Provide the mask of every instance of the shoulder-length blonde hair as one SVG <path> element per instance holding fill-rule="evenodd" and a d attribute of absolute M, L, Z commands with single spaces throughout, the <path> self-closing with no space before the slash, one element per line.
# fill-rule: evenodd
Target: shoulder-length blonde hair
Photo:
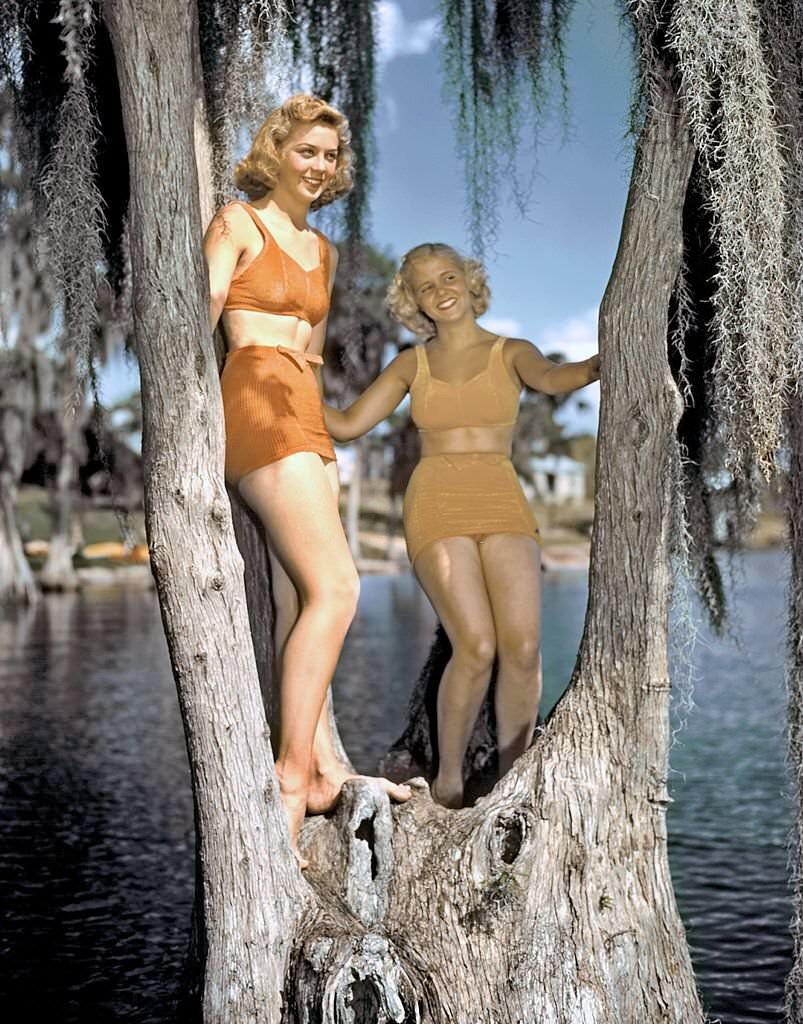
<path fill-rule="evenodd" d="M 335 175 L 321 195 L 311 205 L 311 209 L 318 209 L 345 195 L 352 187 L 351 165 L 352 161 L 351 136 L 347 119 L 343 114 L 316 96 L 301 93 L 292 96 L 270 113 L 256 134 L 249 152 L 235 167 L 234 176 L 235 185 L 247 194 L 251 200 L 261 198 L 275 187 L 280 158 L 280 147 L 297 125 L 323 124 L 336 130 L 339 144 Z"/>
<path fill-rule="evenodd" d="M 415 298 L 410 278 L 412 265 L 416 259 L 424 256 L 443 255 L 449 258 L 465 275 L 472 302 L 473 315 L 478 318 L 488 309 L 491 295 L 487 280 L 487 273 L 479 261 L 465 258 L 454 248 L 443 243 L 424 243 L 413 248 L 405 254 L 387 292 L 387 301 L 390 313 L 396 320 L 413 333 L 428 338 L 436 335 L 436 327 L 433 321 L 421 311 Z"/>

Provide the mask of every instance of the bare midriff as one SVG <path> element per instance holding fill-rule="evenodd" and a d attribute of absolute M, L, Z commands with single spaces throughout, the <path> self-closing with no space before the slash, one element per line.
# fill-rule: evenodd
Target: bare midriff
<path fill-rule="evenodd" d="M 236 309 L 223 311 L 221 320 L 230 351 L 250 346 L 260 345 L 268 347 L 283 346 L 302 352 L 306 351 L 312 332 L 312 326 L 304 319 L 284 314 L 275 314 Z"/>
<path fill-rule="evenodd" d="M 510 457 L 515 424 L 505 424 L 497 426 L 461 427 L 420 431 L 422 457 L 438 455 L 479 453 L 486 454 L 498 454 Z"/>

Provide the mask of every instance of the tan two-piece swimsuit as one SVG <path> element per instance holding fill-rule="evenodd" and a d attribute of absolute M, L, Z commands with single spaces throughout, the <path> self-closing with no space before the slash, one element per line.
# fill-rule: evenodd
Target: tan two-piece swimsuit
<path fill-rule="evenodd" d="M 538 525 L 507 454 L 494 452 L 461 452 L 422 456 L 412 475 L 404 499 L 403 521 L 408 553 L 411 563 L 425 547 L 435 541 L 455 536 L 473 536 L 505 533 L 524 534 L 538 539 Z M 425 345 L 417 346 L 417 371 L 410 388 L 412 419 L 422 435 L 468 427 L 511 427 L 517 420 L 521 387 L 512 378 L 504 363 L 503 349 L 506 338 L 500 337 L 493 344 L 485 370 L 461 384 L 450 383 L 431 376 Z"/>
<path fill-rule="evenodd" d="M 225 476 L 228 483 L 235 485 L 248 473 L 297 452 L 311 451 L 330 461 L 336 459 L 331 439 L 324 422 L 321 395 L 311 364 L 322 364 L 322 357 L 280 345 L 247 345 L 228 352 L 221 376 L 226 434 Z M 326 316 L 329 308 L 329 254 L 327 241 L 318 231 L 320 263 L 308 272 L 280 247 L 255 211 L 247 203 L 240 203 L 260 231 L 264 245 L 255 259 L 231 283 L 224 310 L 239 309 L 298 317 L 314 326 Z"/>

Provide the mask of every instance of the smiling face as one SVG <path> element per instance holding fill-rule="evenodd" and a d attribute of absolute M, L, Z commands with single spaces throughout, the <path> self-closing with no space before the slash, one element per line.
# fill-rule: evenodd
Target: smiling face
<path fill-rule="evenodd" d="M 337 131 L 324 123 L 302 124 L 295 126 L 281 146 L 276 186 L 307 203 L 311 203 L 320 197 L 324 190 L 334 177 L 337 169 L 339 141 Z"/>
<path fill-rule="evenodd" d="M 407 281 L 420 310 L 435 324 L 459 321 L 467 315 L 473 319 L 472 303 L 464 268 L 447 254 L 434 252 L 430 255 L 422 255 L 414 257 L 405 275 Z"/>

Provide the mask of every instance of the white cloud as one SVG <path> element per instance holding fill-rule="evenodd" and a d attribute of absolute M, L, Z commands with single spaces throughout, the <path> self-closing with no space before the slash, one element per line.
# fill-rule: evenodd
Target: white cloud
<path fill-rule="evenodd" d="M 434 17 L 407 22 L 400 4 L 394 0 L 381 0 L 377 3 L 378 47 L 377 59 L 380 65 L 386 64 L 397 57 L 424 54 L 431 48 L 439 34 L 439 20 Z"/>
<path fill-rule="evenodd" d="M 517 338 L 522 337 L 522 326 L 520 322 L 512 318 L 484 316 L 479 321 L 483 327 L 492 332 L 504 337 Z"/>
<path fill-rule="evenodd" d="M 539 348 L 546 354 L 553 352 L 562 354 L 568 361 L 576 361 L 587 358 L 595 353 L 598 348 L 597 334 L 598 314 L 598 306 L 577 316 L 572 317 L 558 324 L 547 327 L 535 341 Z"/>
<path fill-rule="evenodd" d="M 538 347 L 546 354 L 559 353 L 572 362 L 586 359 L 598 351 L 598 306 L 579 315 L 545 329 L 537 340 Z M 564 426 L 569 434 L 590 433 L 596 434 L 599 412 L 599 383 L 595 383 L 582 389 L 569 399 L 558 413 L 557 418 Z"/>

